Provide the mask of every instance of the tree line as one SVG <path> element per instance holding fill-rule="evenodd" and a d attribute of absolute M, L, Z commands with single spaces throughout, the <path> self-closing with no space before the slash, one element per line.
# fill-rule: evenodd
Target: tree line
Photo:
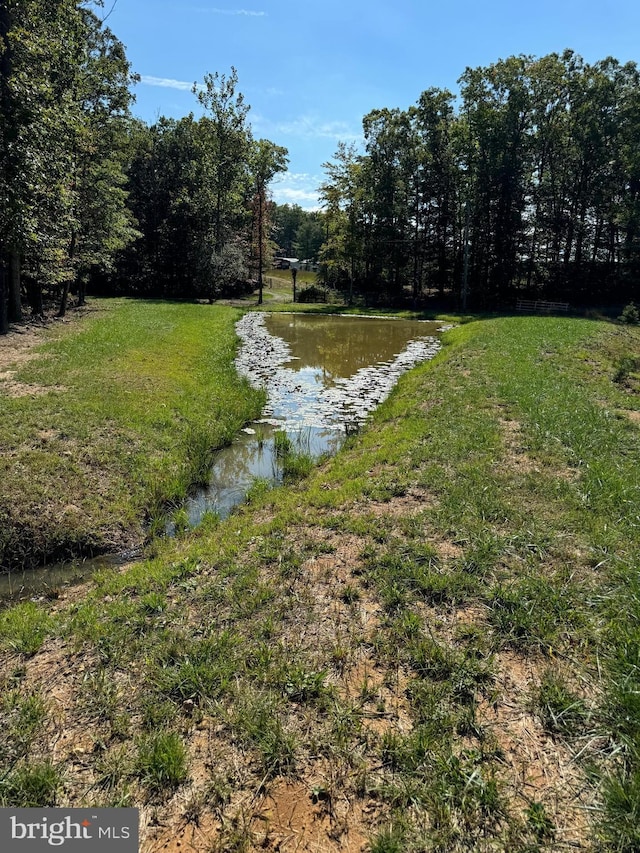
<path fill-rule="evenodd" d="M 261 284 L 261 270 L 269 252 L 270 206 L 267 189 L 275 174 L 287 167 L 287 150 L 267 140 L 253 138 L 236 72 L 208 75 L 193 90 L 205 114 L 196 120 L 192 114 L 179 120 L 161 118 L 151 127 L 131 116 L 133 74 L 123 45 L 99 17 L 101 3 L 87 4 L 73 0 L 2 0 L 0 7 L 0 333 L 6 332 L 11 321 L 21 321 L 25 303 L 35 315 L 43 312 L 43 297 L 57 300 L 59 315 L 64 315 L 71 289 L 83 303 L 88 286 L 99 292 L 178 297 L 213 297 L 224 290 L 232 290 L 252 276 Z"/>
<path fill-rule="evenodd" d="M 319 259 L 323 282 L 370 300 L 419 302 L 432 295 L 462 307 L 508 307 L 517 296 L 567 300 L 574 304 L 598 301 L 625 302 L 636 297 L 640 258 L 640 79 L 636 65 L 609 58 L 590 65 L 571 51 L 539 58 L 520 56 L 463 72 L 458 96 L 445 89 L 428 88 L 409 109 L 380 108 L 363 117 L 363 147 L 340 143 L 320 190 L 323 210 L 314 212 L 269 201 L 269 182 L 287 166 L 287 150 L 265 139 L 254 140 L 236 72 L 209 74 L 192 91 L 204 114 L 146 124 L 131 115 L 135 79 L 122 44 L 99 17 L 100 5 L 67 0 L 1 0 L 0 5 L 0 334 L 29 306 L 33 315 L 43 312 L 43 300 L 57 300 L 58 313 L 64 316 L 70 291 L 81 305 L 87 292 L 177 298 L 214 298 L 257 286 L 262 297 L 262 272 L 277 248 L 284 256 Z"/>
<path fill-rule="evenodd" d="M 341 143 L 332 162 L 325 164 L 326 178 L 321 189 L 326 215 L 327 238 L 321 254 L 326 282 L 375 298 L 419 300 L 428 292 L 474 307 L 506 307 L 518 296 L 561 299 L 574 303 L 624 301 L 636 295 L 640 258 L 640 79 L 635 63 L 621 64 L 611 57 L 591 65 L 569 50 L 539 58 L 515 56 L 483 68 L 467 68 L 461 78 L 459 99 L 446 89 L 428 88 L 409 109 L 376 109 L 363 118 L 364 150 Z"/>

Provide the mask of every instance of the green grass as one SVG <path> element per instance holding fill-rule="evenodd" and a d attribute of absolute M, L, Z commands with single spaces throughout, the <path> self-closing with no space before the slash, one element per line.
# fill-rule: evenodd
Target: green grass
<path fill-rule="evenodd" d="M 230 441 L 240 427 L 259 412 L 264 397 L 238 378 L 232 365 L 236 341 L 234 326 L 240 312 L 226 307 L 115 300 L 93 303 L 98 309 L 77 328 L 56 332 L 54 340 L 39 349 L 39 357 L 18 369 L 13 379 L 40 389 L 36 395 L 13 397 L 0 392 L 3 417 L 0 421 L 0 564 L 5 568 L 28 566 L 41 560 L 109 548 L 140 532 L 140 521 L 146 517 L 152 530 L 160 528 L 166 503 L 182 499 L 190 486 L 206 478 L 214 449 Z"/>
<path fill-rule="evenodd" d="M 188 766 L 186 748 L 180 736 L 174 732 L 160 731 L 145 737 L 139 745 L 136 768 L 138 773 L 144 782 L 153 790 L 157 792 L 164 792 L 177 787 L 188 779 Z"/>
<path fill-rule="evenodd" d="M 25 601 L 8 610 L 0 612 L 0 644 L 24 655 L 33 655 L 40 649 L 46 637 L 52 632 L 54 622 L 44 608 L 31 601 Z"/>
<path fill-rule="evenodd" d="M 63 784 L 63 780 L 59 770 L 49 761 L 42 763 L 24 763 L 6 777 L 0 781 L 0 805 L 21 808 L 53 807 L 57 805 L 59 792 Z"/>
<path fill-rule="evenodd" d="M 575 829 L 585 850 L 637 850 L 640 807 L 640 582 L 639 398 L 633 371 L 616 380 L 618 366 L 640 357 L 640 330 L 597 321 L 546 317 L 506 317 L 466 323 L 446 334 L 446 347 L 435 360 L 407 374 L 360 434 L 349 439 L 337 457 L 309 470 L 295 487 L 255 488 L 250 501 L 224 522 L 213 519 L 171 541 L 158 542 L 145 562 L 95 575 L 80 601 L 58 603 L 52 621 L 41 604 L 2 613 L 0 636 L 6 659 L 0 672 L 11 757 L 0 796 L 11 803 L 57 798 L 62 778 L 79 801 L 95 783 L 111 803 L 182 796 L 181 783 L 194 778 L 193 813 L 199 815 L 210 792 L 220 830 L 217 849 L 247 849 L 279 843 L 258 815 L 265 796 L 286 785 L 323 812 L 334 846 L 345 840 L 346 803 L 364 814 L 371 851 L 568 850 L 567 827 Z M 70 757 L 58 767 L 38 730 L 52 726 L 50 706 L 42 706 L 30 667 L 47 638 L 90 667 L 92 675 L 68 674 L 75 691 L 67 712 L 73 725 L 91 725 L 99 736 L 100 748 L 86 756 L 86 776 L 78 774 Z M 536 788 L 523 781 L 518 726 L 508 727 L 523 720 L 537 747 L 528 754 Z M 196 775 L 197 747 L 205 741 L 209 750 Z M 557 759 L 568 775 L 546 774 Z"/>

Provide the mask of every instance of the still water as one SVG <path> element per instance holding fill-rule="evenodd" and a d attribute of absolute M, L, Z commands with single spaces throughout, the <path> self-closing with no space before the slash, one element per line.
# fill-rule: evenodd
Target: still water
<path fill-rule="evenodd" d="M 274 432 L 285 431 L 297 449 L 316 457 L 336 452 L 347 433 L 357 429 L 372 411 L 389 393 L 401 374 L 420 362 L 433 357 L 439 348 L 440 323 L 351 316 L 248 313 L 242 318 L 237 328 L 242 342 L 235 365 L 253 386 L 266 389 L 268 399 L 261 418 L 244 429 L 231 445 L 217 452 L 207 488 L 201 488 L 188 499 L 184 508 L 191 526 L 198 524 L 205 513 L 212 512 L 224 519 L 237 504 L 244 501 L 248 491 L 257 479 L 280 482 L 281 474 L 274 446 Z M 31 572 L 0 576 L 0 598 L 40 594 L 86 577 L 98 569 L 117 564 L 120 558 L 112 556 L 48 567 Z M 171 522 L 167 527 L 167 535 L 175 531 Z"/>
<path fill-rule="evenodd" d="M 191 525 L 197 524 L 205 512 L 213 512 L 225 518 L 234 506 L 243 500 L 257 478 L 278 482 L 281 478 L 274 443 L 274 432 L 284 430 L 297 448 L 316 457 L 334 453 L 348 433 L 357 429 L 376 406 L 386 397 L 401 374 L 421 361 L 433 357 L 439 348 L 440 323 L 367 317 L 255 313 L 246 315 L 237 326 L 242 343 L 236 366 L 254 386 L 265 388 L 268 398 L 262 418 L 250 426 L 228 447 L 219 452 L 213 466 L 209 485 L 190 497 L 185 508 Z"/>

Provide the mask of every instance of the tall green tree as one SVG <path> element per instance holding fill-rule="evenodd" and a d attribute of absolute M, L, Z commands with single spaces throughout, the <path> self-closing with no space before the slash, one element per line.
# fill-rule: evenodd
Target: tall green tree
<path fill-rule="evenodd" d="M 250 155 L 251 132 L 247 117 L 250 108 L 245 102 L 242 93 L 237 92 L 238 78 L 236 69 L 232 66 L 230 76 L 218 73 L 205 75 L 203 87 L 194 86 L 193 91 L 206 112 L 206 117 L 201 124 L 202 130 L 201 143 L 205 148 L 206 183 L 204 189 L 210 197 L 213 215 L 214 252 L 220 253 L 224 245 L 237 228 L 239 212 L 243 210 L 243 204 L 246 197 L 248 176 L 247 167 Z"/>
<path fill-rule="evenodd" d="M 129 154 L 128 138 L 129 110 L 132 97 L 130 86 L 133 79 L 123 45 L 100 21 L 93 12 L 85 10 L 83 14 L 86 44 L 83 60 L 80 66 L 74 96 L 77 114 L 71 137 L 71 181 L 69 253 L 70 276 L 63 285 L 59 314 L 64 316 L 70 282 L 77 281 L 80 303 L 84 302 L 86 284 L 93 269 L 109 271 L 118 252 L 136 237 L 133 218 L 127 205 L 125 168 Z"/>
<path fill-rule="evenodd" d="M 362 277 L 365 233 L 364 206 L 365 192 L 363 184 L 363 162 L 354 145 L 339 143 L 333 162 L 322 164 L 327 176 L 320 188 L 320 196 L 324 204 L 326 232 L 326 238 L 320 254 L 321 272 L 325 282 L 335 287 L 347 284 L 350 303 L 353 297 L 355 283 Z"/>
<path fill-rule="evenodd" d="M 293 244 L 296 256 L 304 260 L 316 261 L 325 239 L 325 227 L 322 215 L 317 211 L 305 211 L 304 217 L 295 232 L 294 244 Z"/>
<path fill-rule="evenodd" d="M 84 49 L 83 13 L 78 4 L 69 0 L 5 0 L 0 5 L 0 280 L 0 331 L 6 331 L 7 319 L 20 319 L 20 277 L 25 257 L 36 258 L 54 280 L 58 275 L 58 268 L 64 253 L 64 225 L 68 211 L 69 133 L 74 121 L 73 85 Z"/>
<path fill-rule="evenodd" d="M 272 236 L 278 250 L 284 257 L 296 257 L 296 242 L 298 230 L 307 219 L 307 212 L 299 204 L 275 204 L 273 211 Z"/>
<path fill-rule="evenodd" d="M 126 206 L 123 163 L 123 125 L 128 119 L 131 75 L 123 46 L 92 11 L 75 0 L 5 0 L 0 6 L 0 198 L 0 281 L 4 282 L 0 299 L 0 317 L 19 319 L 21 302 L 21 280 L 24 275 L 33 311 L 41 310 L 41 286 L 61 291 L 60 314 L 65 311 L 69 286 L 80 280 L 80 295 L 91 269 L 110 266 L 115 253 L 133 237 L 132 221 Z"/>

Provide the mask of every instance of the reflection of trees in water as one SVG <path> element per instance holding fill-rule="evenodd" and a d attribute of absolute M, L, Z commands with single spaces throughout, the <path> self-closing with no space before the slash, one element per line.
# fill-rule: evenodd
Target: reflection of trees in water
<path fill-rule="evenodd" d="M 208 488 L 191 499 L 190 521 L 195 524 L 208 508 L 212 508 L 224 518 L 235 505 L 242 501 L 256 479 L 266 479 L 270 481 L 279 481 L 281 476 L 274 449 L 273 428 L 266 426 L 261 436 L 248 436 L 239 438 L 231 445 L 219 451 L 213 465 Z M 294 446 L 299 451 L 309 453 L 315 457 L 325 453 L 335 453 L 342 437 L 334 430 L 310 429 L 289 433 Z"/>
<path fill-rule="evenodd" d="M 250 486 L 253 480 L 257 478 L 273 476 L 272 462 L 273 458 L 273 437 L 263 440 L 253 437 L 238 440 L 228 447 L 221 450 L 216 457 L 209 482 L 213 488 L 226 488 L 231 484 L 241 488 Z"/>
<path fill-rule="evenodd" d="M 316 368 L 326 380 L 335 377 L 349 377 L 364 367 L 391 360 L 404 349 L 410 340 L 434 333 L 436 323 L 432 328 L 426 324 L 413 321 L 381 320 L 370 318 L 311 316 L 271 315 L 265 320 L 270 333 L 281 337 L 289 343 L 292 356 L 300 360 L 292 364 L 290 369 L 299 370 L 305 366 Z"/>

